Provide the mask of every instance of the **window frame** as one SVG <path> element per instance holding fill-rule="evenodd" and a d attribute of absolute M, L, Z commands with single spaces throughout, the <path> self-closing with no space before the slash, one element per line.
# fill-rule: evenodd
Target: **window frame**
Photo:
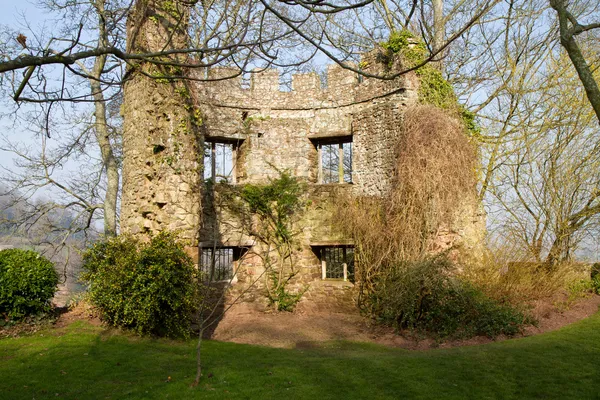
<path fill-rule="evenodd" d="M 242 143 L 242 140 L 230 140 L 215 138 L 205 138 L 205 146 L 210 143 L 210 176 L 206 178 L 206 172 L 205 170 L 203 179 L 205 183 L 211 181 L 214 183 L 224 183 L 237 184 L 237 161 L 239 149 Z M 216 149 L 218 144 L 231 146 L 231 161 L 232 165 L 231 172 L 231 181 L 228 180 L 224 181 L 217 181 L 216 168 L 217 164 Z M 206 148 L 203 155 L 203 165 L 205 169 L 207 164 L 206 159 Z"/>
<path fill-rule="evenodd" d="M 321 280 L 341 280 L 354 282 L 355 267 L 354 254 L 355 249 L 353 245 L 320 245 L 318 246 L 313 246 L 313 251 L 316 250 L 315 252 L 319 259 L 321 266 Z M 343 271 L 341 277 L 328 277 L 331 273 L 327 274 L 332 270 L 328 271 L 325 253 L 326 250 L 333 250 L 342 251 L 343 262 L 342 265 Z M 351 260 L 347 257 L 349 257 L 347 249 L 351 249 Z"/>
<path fill-rule="evenodd" d="M 237 275 L 237 269 L 239 266 L 239 262 L 247 251 L 248 249 L 244 247 L 234 246 L 203 246 L 198 248 L 200 250 L 198 267 L 200 272 L 205 273 L 210 272 L 209 268 L 212 268 L 212 265 L 206 266 L 204 262 L 206 252 L 210 255 L 206 256 L 211 258 L 212 261 L 212 255 L 216 251 L 220 252 L 224 250 L 231 250 L 230 261 L 227 267 L 227 274 L 222 277 L 218 274 L 211 282 L 234 282 Z M 215 266 L 216 268 L 216 261 Z"/>
<path fill-rule="evenodd" d="M 317 149 L 318 157 L 318 173 L 317 184 L 352 184 L 354 180 L 353 171 L 354 171 L 353 154 L 353 138 L 351 134 L 347 136 L 342 136 L 327 138 L 323 138 L 313 141 Z M 329 145 L 338 145 L 338 182 L 332 182 L 324 183 L 323 158 L 323 147 Z M 344 144 L 350 143 L 350 156 L 351 162 L 349 171 L 344 170 Z M 346 183 L 345 178 L 347 172 L 349 173 L 350 181 Z"/>

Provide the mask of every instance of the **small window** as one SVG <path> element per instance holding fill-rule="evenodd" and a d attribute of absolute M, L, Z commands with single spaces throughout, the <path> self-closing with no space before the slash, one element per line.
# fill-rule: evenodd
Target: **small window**
<path fill-rule="evenodd" d="M 352 143 L 351 138 L 345 138 L 339 141 L 318 143 L 317 146 L 319 154 L 319 183 L 326 184 L 341 183 L 352 183 Z"/>
<path fill-rule="evenodd" d="M 322 267 L 322 279 L 339 279 L 348 280 L 354 282 L 354 248 L 347 246 L 332 246 L 330 247 L 320 247 L 318 252 Z"/>
<path fill-rule="evenodd" d="M 215 248 L 211 247 L 201 248 L 200 266 L 201 270 L 205 276 L 205 280 L 216 281 L 231 280 L 236 272 L 237 263 L 240 259 L 245 249 L 237 247 L 219 247 Z"/>
<path fill-rule="evenodd" d="M 237 144 L 224 142 L 205 142 L 204 153 L 204 180 L 207 181 L 211 180 L 216 183 L 236 183 L 236 170 Z"/>

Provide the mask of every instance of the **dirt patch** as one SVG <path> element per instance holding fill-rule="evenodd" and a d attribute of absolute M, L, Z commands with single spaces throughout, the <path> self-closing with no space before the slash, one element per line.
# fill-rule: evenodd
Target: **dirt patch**
<path fill-rule="evenodd" d="M 75 306 L 66 310 L 59 316 L 55 324 L 55 328 L 60 328 L 65 327 L 76 321 L 81 320 L 85 320 L 94 326 L 98 326 L 102 325 L 101 319 L 99 319 L 91 306 L 84 302 L 80 302 Z"/>
<path fill-rule="evenodd" d="M 534 304 L 533 315 L 538 321 L 538 327 L 532 326 L 525 329 L 525 336 L 533 335 L 555 330 L 588 317 L 597 312 L 600 306 L 600 295 L 590 295 L 590 296 L 579 300 L 575 303 L 567 307 L 559 305 L 564 303 L 564 299 L 555 299 L 547 301 L 539 301 Z"/>
<path fill-rule="evenodd" d="M 49 313 L 41 316 L 29 317 L 24 320 L 17 323 L 0 326 L 0 338 L 25 336 L 34 334 L 39 331 L 49 329 L 56 329 L 63 328 L 76 321 L 84 320 L 93 325 L 98 326 L 102 325 L 101 320 L 96 316 L 91 307 L 84 302 L 82 302 L 73 308 L 61 307 L 56 307 Z"/>
<path fill-rule="evenodd" d="M 283 312 L 274 313 L 255 311 L 250 307 L 240 304 L 230 309 L 211 335 L 211 339 L 239 343 L 254 344 L 275 347 L 312 347 L 315 343 L 332 340 L 342 340 L 369 341 L 373 340 L 369 322 L 357 313 L 352 314 L 342 313 L 320 312 L 287 313 Z"/>
<path fill-rule="evenodd" d="M 466 340 L 447 341 L 443 342 L 416 337 L 408 332 L 402 332 L 399 336 L 391 328 L 374 325 L 358 313 L 350 314 L 317 312 L 291 313 L 267 313 L 254 310 L 250 307 L 241 304 L 230 309 L 211 335 L 211 339 L 239 343 L 288 348 L 305 348 L 318 347 L 318 343 L 335 340 L 344 340 L 376 343 L 389 346 L 417 350 L 423 350 L 435 347 L 445 348 L 480 344 L 508 339 L 500 336 L 494 340 L 486 337 L 477 337 Z M 595 313 L 600 305 L 600 296 L 594 295 L 580 300 L 562 312 L 555 307 L 555 301 L 550 300 L 537 302 L 532 312 L 538 319 L 538 327 L 527 327 L 521 336 L 530 336 L 554 330 L 590 316 Z"/>
<path fill-rule="evenodd" d="M 0 327 L 0 339 L 5 338 L 25 336 L 34 334 L 39 331 L 53 327 L 54 320 L 51 315 L 50 317 L 39 319 L 31 319 L 19 322 L 13 325 L 9 325 Z"/>
<path fill-rule="evenodd" d="M 311 348 L 322 347 L 323 342 L 342 340 L 374 343 L 414 350 L 424 350 L 436 347 L 446 348 L 481 344 L 509 339 L 505 337 L 499 337 L 494 340 L 486 337 L 476 337 L 471 339 L 440 342 L 430 339 L 417 337 L 409 332 L 398 334 L 391 328 L 373 324 L 357 312 L 353 313 L 315 312 L 308 311 L 292 313 L 261 312 L 246 304 L 242 303 L 230 309 L 211 334 L 210 338 L 215 340 L 282 348 Z M 600 306 L 600 295 L 591 295 L 572 304 L 568 308 L 555 306 L 561 303 L 561 299 L 549 299 L 535 303 L 532 313 L 538 320 L 538 325 L 527 327 L 519 337 L 535 335 L 555 330 L 590 316 L 597 312 Z M 58 316 L 53 326 L 57 328 L 63 328 L 78 320 L 85 320 L 98 327 L 102 322 L 84 301 L 75 307 L 65 311 Z M 32 333 L 48 327 L 49 322 L 38 324 L 25 324 L 7 329 L 0 329 L 0 337 L 18 336 Z"/>

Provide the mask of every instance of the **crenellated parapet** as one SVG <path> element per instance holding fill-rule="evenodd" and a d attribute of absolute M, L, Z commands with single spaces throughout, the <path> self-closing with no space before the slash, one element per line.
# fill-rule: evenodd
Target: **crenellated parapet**
<path fill-rule="evenodd" d="M 350 107 L 357 101 L 363 102 L 368 101 L 370 97 L 385 95 L 387 91 L 409 91 L 415 89 L 415 81 L 404 76 L 388 81 L 372 78 L 363 78 L 357 73 L 334 63 L 328 67 L 323 86 L 319 76 L 314 72 L 292 74 L 291 90 L 282 90 L 282 77 L 277 69 L 256 69 L 251 72 L 249 79 L 249 85 L 245 86 L 239 69 L 230 67 L 211 67 L 207 74 L 208 81 L 197 84 L 198 88 L 214 106 L 236 107 L 251 110 L 263 109 L 278 110 L 295 110 L 343 107 Z M 375 74 L 382 73 L 374 68 L 372 62 L 360 62 L 371 67 L 366 71 Z M 375 60 L 376 56 L 364 57 Z M 357 69 L 357 64 L 351 66 Z"/>

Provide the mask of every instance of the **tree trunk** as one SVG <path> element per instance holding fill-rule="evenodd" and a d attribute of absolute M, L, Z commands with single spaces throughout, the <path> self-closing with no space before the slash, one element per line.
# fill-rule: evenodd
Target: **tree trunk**
<path fill-rule="evenodd" d="M 433 16 L 433 28 L 432 49 L 434 53 L 439 51 L 444 44 L 446 31 L 446 19 L 444 13 L 444 0 L 432 0 Z M 442 59 L 444 55 L 443 51 L 435 56 L 436 61 L 431 64 L 435 66 L 441 71 L 443 71 L 443 63 Z"/>
<path fill-rule="evenodd" d="M 203 311 L 204 312 L 201 308 L 200 312 L 199 323 L 200 327 L 198 336 L 198 340 L 196 348 L 196 372 L 195 379 L 192 386 L 197 386 L 199 383 L 202 376 L 202 357 L 201 359 L 202 351 L 201 353 L 202 348 L 204 328 L 205 321 L 202 315 Z"/>
<path fill-rule="evenodd" d="M 547 256 L 544 262 L 544 264 L 549 271 L 553 270 L 560 262 L 565 260 L 568 253 L 568 245 L 569 237 L 561 237 L 557 236 L 553 243 Z"/>
<path fill-rule="evenodd" d="M 570 22 L 574 25 L 569 28 L 569 19 L 570 15 L 568 11 L 564 0 L 550 0 L 551 7 L 557 12 L 558 16 L 560 32 L 560 40 L 561 44 L 565 49 L 572 63 L 576 70 L 580 80 L 584 88 L 589 101 L 593 108 L 600 124 L 600 89 L 587 62 L 584 57 L 575 39 L 576 32 L 575 30 L 578 26 L 574 20 Z"/>
<path fill-rule="evenodd" d="M 99 82 L 92 80 L 91 87 L 94 98 L 95 137 L 100 147 L 102 160 L 107 176 L 107 187 L 105 195 L 103 207 L 104 211 L 104 233 L 108 236 L 114 236 L 117 232 L 117 203 L 119 184 L 119 170 L 118 163 L 112 148 L 106 115 L 106 107 L 102 89 Z"/>
<path fill-rule="evenodd" d="M 89 80 L 94 101 L 95 136 L 101 151 L 102 163 L 107 175 L 107 187 L 103 204 L 104 218 L 104 233 L 108 236 L 115 236 L 117 232 L 117 204 L 119 185 L 119 166 L 110 141 L 110 135 L 107 118 L 105 98 L 104 97 L 100 80 L 106 64 L 107 56 L 102 54 L 101 56 L 96 57 L 92 73 L 93 78 Z M 105 10 L 103 1 L 96 1 L 95 6 L 99 16 L 99 47 L 104 47 L 108 46 L 108 40 L 105 23 L 104 14 Z"/>

